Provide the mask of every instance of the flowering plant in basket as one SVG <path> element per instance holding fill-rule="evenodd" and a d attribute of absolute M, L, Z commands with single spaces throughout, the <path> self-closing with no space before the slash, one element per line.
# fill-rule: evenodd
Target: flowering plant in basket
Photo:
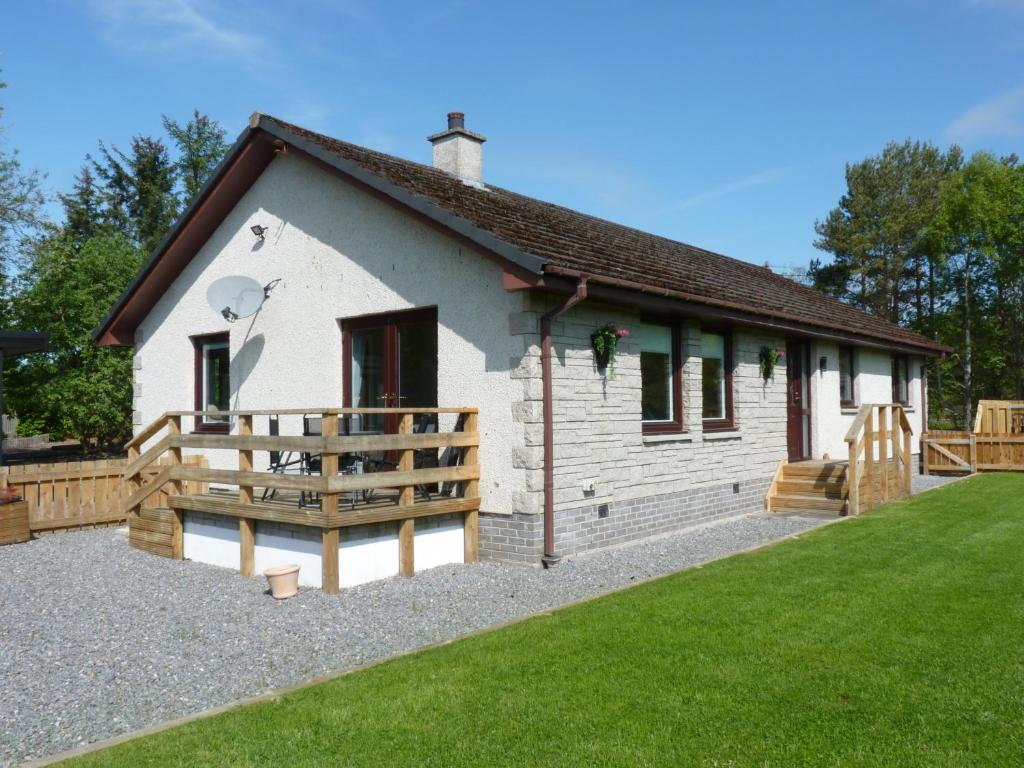
<path fill-rule="evenodd" d="M 614 364 L 618 341 L 622 338 L 629 336 L 629 330 L 609 323 L 595 330 L 591 335 L 591 341 L 595 356 L 595 361 L 599 371 L 604 371 L 610 364 L 612 376 L 614 374 Z"/>

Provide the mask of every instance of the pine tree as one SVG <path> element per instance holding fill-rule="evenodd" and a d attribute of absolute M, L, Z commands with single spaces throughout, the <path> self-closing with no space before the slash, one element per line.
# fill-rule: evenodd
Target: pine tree
<path fill-rule="evenodd" d="M 176 164 L 183 190 L 181 202 L 183 208 L 192 201 L 214 169 L 227 152 L 228 146 L 225 140 L 226 132 L 219 124 L 208 116 L 194 110 L 193 116 L 185 126 L 163 115 L 163 125 L 179 153 Z"/>
<path fill-rule="evenodd" d="M 175 195 L 175 167 L 163 142 L 152 137 L 136 136 L 132 141 L 130 155 L 116 148 L 110 149 L 100 143 L 101 161 L 93 161 L 93 170 L 106 187 L 102 219 L 114 232 L 123 234 L 147 253 L 152 251 L 169 229 L 177 214 L 177 199 Z"/>
<path fill-rule="evenodd" d="M 69 194 L 58 194 L 65 213 L 65 230 L 77 244 L 81 244 L 93 237 L 103 234 L 105 228 L 102 219 L 102 207 L 104 191 L 98 187 L 90 165 L 91 158 L 87 157 L 86 163 L 76 177 L 73 191 Z"/>

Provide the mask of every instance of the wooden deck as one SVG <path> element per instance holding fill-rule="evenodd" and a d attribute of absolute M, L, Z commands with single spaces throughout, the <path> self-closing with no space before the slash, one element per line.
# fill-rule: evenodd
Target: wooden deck
<path fill-rule="evenodd" d="M 399 574 L 413 575 L 416 519 L 456 514 L 464 515 L 464 560 L 474 562 L 478 552 L 479 480 L 477 414 L 476 408 L 424 408 L 364 409 L 312 408 L 279 410 L 167 413 L 139 432 L 126 446 L 129 455 L 124 477 L 129 489 L 125 507 L 133 546 L 177 559 L 183 558 L 183 513 L 196 512 L 238 519 L 239 532 L 239 562 L 242 575 L 253 576 L 256 526 L 259 521 L 305 526 L 320 530 L 323 590 L 335 593 L 339 588 L 339 532 L 342 528 L 392 521 L 398 522 Z M 254 435 L 254 416 L 319 414 L 323 430 L 321 435 Z M 320 457 L 320 474 L 295 474 L 255 470 L 254 453 L 297 452 Z M 344 434 L 342 420 L 348 416 L 388 415 L 399 425 L 397 434 Z M 235 434 L 182 433 L 182 417 L 226 416 L 237 425 Z M 185 464 L 183 450 L 237 451 L 237 469 L 212 468 Z M 398 457 L 394 469 L 348 474 L 339 471 L 341 457 L 374 455 Z M 414 416 L 431 417 L 436 429 L 445 415 L 455 424 L 451 431 L 413 431 Z M 317 500 L 315 504 L 299 505 L 300 493 Z M 210 485 L 234 486 L 237 490 L 210 490 Z M 439 450 L 448 458 L 440 466 L 436 460 Z M 263 498 L 265 489 L 273 490 L 273 497 Z M 430 489 L 430 498 L 423 498 L 422 489 Z"/>

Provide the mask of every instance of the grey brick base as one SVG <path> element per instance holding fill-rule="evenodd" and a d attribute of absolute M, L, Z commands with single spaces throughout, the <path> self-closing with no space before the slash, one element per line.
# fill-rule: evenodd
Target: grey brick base
<path fill-rule="evenodd" d="M 600 549 L 694 525 L 761 509 L 771 478 L 738 482 L 738 487 L 733 482 L 678 492 L 644 497 L 608 504 L 605 510 L 601 504 L 556 511 L 555 530 L 557 555 L 562 556 Z M 479 520 L 479 542 L 481 559 L 537 565 L 543 553 L 543 515 L 516 514 L 511 516 L 481 513 Z"/>
<path fill-rule="evenodd" d="M 498 515 L 481 512 L 478 521 L 479 554 L 481 559 L 535 565 L 539 565 L 543 552 L 543 515 L 516 513 L 512 515 Z"/>

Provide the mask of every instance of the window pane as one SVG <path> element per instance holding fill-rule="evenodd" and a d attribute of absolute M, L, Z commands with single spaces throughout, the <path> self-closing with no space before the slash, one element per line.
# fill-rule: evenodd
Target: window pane
<path fill-rule="evenodd" d="M 725 381 L 723 373 L 723 360 L 705 357 L 702 364 L 703 414 L 703 419 L 725 419 Z"/>
<path fill-rule="evenodd" d="M 230 385 L 229 372 L 230 364 L 228 343 L 224 342 L 204 344 L 203 349 L 204 368 L 203 375 L 204 384 L 203 389 L 203 410 L 230 410 Z M 215 423 L 226 423 L 229 418 L 225 416 L 211 416 L 204 421 Z"/>
<path fill-rule="evenodd" d="M 726 419 L 726 404 L 725 389 L 726 383 L 725 338 L 720 334 L 702 333 L 702 382 L 703 402 L 702 415 L 704 419 Z"/>
<path fill-rule="evenodd" d="M 384 399 L 385 391 L 385 328 L 370 328 L 351 331 L 351 358 L 350 362 L 351 380 L 352 406 L 356 408 L 379 408 L 387 405 Z M 352 416 L 350 429 L 354 432 L 384 432 L 384 416 L 377 414 Z"/>
<path fill-rule="evenodd" d="M 636 331 L 634 336 L 640 344 L 641 352 L 640 356 L 642 395 L 641 399 L 642 421 L 670 421 L 674 418 L 673 404 L 672 332 L 670 327 L 654 325 L 641 325 Z"/>
<path fill-rule="evenodd" d="M 642 420 L 647 421 L 667 421 L 672 419 L 671 404 L 671 364 L 670 355 L 665 353 L 641 351 L 642 403 Z"/>
<path fill-rule="evenodd" d="M 847 403 L 853 402 L 854 398 L 853 393 L 853 350 L 849 349 L 841 348 L 839 358 L 840 386 L 840 397 L 842 402 Z"/>
<path fill-rule="evenodd" d="M 906 358 L 893 358 L 892 373 L 893 394 L 894 402 L 905 403 L 908 401 L 908 367 Z"/>

